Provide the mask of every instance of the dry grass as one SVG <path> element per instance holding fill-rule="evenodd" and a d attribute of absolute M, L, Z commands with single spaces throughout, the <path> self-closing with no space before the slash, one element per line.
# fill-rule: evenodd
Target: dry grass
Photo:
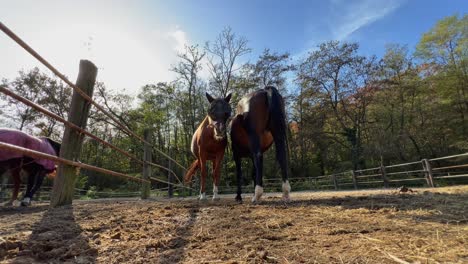
<path fill-rule="evenodd" d="M 47 205 L 35 205 L 29 208 L 0 208 L 0 261 L 20 263 L 44 262 L 103 263 L 118 263 L 122 262 L 143 263 L 346 263 L 468 263 L 468 186 L 430 189 L 418 189 L 416 193 L 404 194 L 391 190 L 344 192 L 293 193 L 293 202 L 285 205 L 277 195 L 267 195 L 260 205 L 245 204 L 239 205 L 233 202 L 233 197 L 226 197 L 218 202 L 200 203 L 194 200 L 124 201 L 77 202 L 74 206 L 47 211 Z"/>

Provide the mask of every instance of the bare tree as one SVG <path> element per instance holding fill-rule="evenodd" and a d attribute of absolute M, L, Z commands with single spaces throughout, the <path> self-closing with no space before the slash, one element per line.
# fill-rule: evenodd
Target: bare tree
<path fill-rule="evenodd" d="M 197 45 L 193 45 L 191 46 L 185 46 L 185 53 L 179 53 L 178 56 L 180 60 L 176 65 L 171 68 L 171 72 L 172 71 L 178 74 L 177 80 L 175 81 L 186 87 L 188 91 L 188 95 L 190 114 L 190 123 L 192 130 L 192 135 L 195 131 L 195 125 L 196 127 L 195 118 L 197 109 L 194 102 L 196 93 L 198 77 L 198 73 L 202 70 L 201 62 L 206 54 L 205 52 L 200 52 Z"/>
<path fill-rule="evenodd" d="M 236 60 L 241 56 L 250 53 L 251 49 L 247 47 L 248 41 L 245 37 L 237 36 L 230 27 L 226 27 L 217 37 L 214 43 L 206 42 L 205 49 L 211 56 L 208 56 L 208 65 L 211 76 L 210 86 L 215 91 L 219 92 L 219 96 L 225 97 L 232 87 L 231 86 L 234 73 L 241 67 L 235 68 Z"/>

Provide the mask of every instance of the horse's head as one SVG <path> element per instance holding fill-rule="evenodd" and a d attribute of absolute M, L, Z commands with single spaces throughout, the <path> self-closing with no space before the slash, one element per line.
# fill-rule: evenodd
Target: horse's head
<path fill-rule="evenodd" d="M 55 151 L 57 156 L 59 156 L 60 153 L 61 143 L 58 142 L 49 138 L 45 137 L 45 138 L 53 148 Z"/>
<path fill-rule="evenodd" d="M 224 98 L 218 98 L 214 99 L 210 94 L 206 93 L 207 98 L 210 103 L 210 107 L 208 113 L 210 124 L 214 126 L 215 130 L 215 138 L 222 139 L 226 137 L 226 121 L 230 118 L 232 110 L 229 102 L 231 98 L 231 94 L 229 94 Z"/>

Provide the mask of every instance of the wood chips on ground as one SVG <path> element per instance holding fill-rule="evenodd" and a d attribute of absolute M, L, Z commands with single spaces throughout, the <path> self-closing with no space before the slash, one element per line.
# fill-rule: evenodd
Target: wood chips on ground
<path fill-rule="evenodd" d="M 286 204 L 281 201 L 279 194 L 267 194 L 259 205 L 252 205 L 246 195 L 244 204 L 236 204 L 232 196 L 226 196 L 216 202 L 209 201 L 202 203 L 192 199 L 74 201 L 74 205 L 48 210 L 48 205 L 39 203 L 27 208 L 11 207 L 0 207 L 0 263 L 239 263 L 468 263 L 468 186 L 446 187 L 448 188 L 419 189 L 414 193 L 400 193 L 394 190 L 292 193 L 292 202 Z"/>

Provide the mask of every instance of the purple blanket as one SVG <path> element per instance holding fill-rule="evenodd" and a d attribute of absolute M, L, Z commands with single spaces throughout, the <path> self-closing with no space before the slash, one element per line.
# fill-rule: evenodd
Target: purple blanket
<path fill-rule="evenodd" d="M 57 156 L 54 149 L 50 144 L 47 139 L 43 138 L 38 138 L 27 134 L 21 131 L 12 129 L 0 128 L 0 142 L 2 142 L 33 150 L 47 154 Z M 7 151 L 0 148 L 0 161 L 3 161 L 15 158 L 22 158 L 24 155 L 20 153 Z M 53 161 L 45 159 L 34 159 L 34 162 L 44 167 L 47 172 L 52 172 L 55 168 L 55 164 Z"/>

